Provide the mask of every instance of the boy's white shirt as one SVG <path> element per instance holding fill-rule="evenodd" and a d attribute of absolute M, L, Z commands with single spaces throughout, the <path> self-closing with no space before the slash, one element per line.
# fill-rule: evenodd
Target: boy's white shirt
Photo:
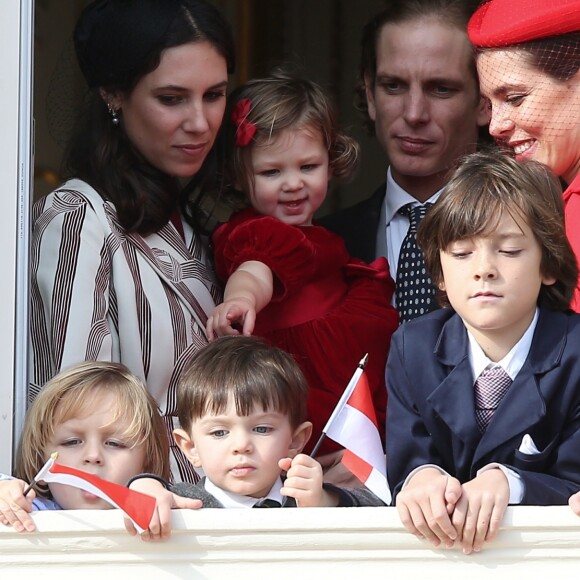
<path fill-rule="evenodd" d="M 282 504 L 285 498 L 280 492 L 283 486 L 282 479 L 278 477 L 268 494 L 262 498 L 257 498 L 236 494 L 222 489 L 215 485 L 207 476 L 204 482 L 204 489 L 209 493 L 226 508 L 252 508 L 258 502 L 264 499 L 272 499 Z"/>
<path fill-rule="evenodd" d="M 492 368 L 500 366 L 504 369 L 513 381 L 521 369 L 529 353 L 532 344 L 533 336 L 539 316 L 539 311 L 536 307 L 534 316 L 530 324 L 520 339 L 502 360 L 496 363 L 492 361 L 487 357 L 478 343 L 471 333 L 467 331 L 469 342 L 469 347 L 468 356 L 474 379 L 474 383 L 481 373 L 488 368 Z"/>
<path fill-rule="evenodd" d="M 521 338 L 503 359 L 496 363 L 490 360 L 470 332 L 467 330 L 469 342 L 468 357 L 474 379 L 474 383 L 481 373 L 488 368 L 502 367 L 513 381 L 521 369 L 530 351 L 534 333 L 539 316 L 539 309 L 536 307 L 533 319 Z M 495 462 L 487 465 L 478 470 L 477 476 L 490 469 L 499 468 L 507 477 L 509 488 L 509 504 L 514 505 L 521 503 L 524 492 L 524 485 L 518 473 L 503 465 Z M 530 436 L 525 434 L 519 450 L 525 453 L 538 453 L 537 447 Z M 442 474 L 449 475 L 444 469 L 434 464 L 424 464 L 411 471 L 406 478 L 402 488 L 404 488 L 415 474 L 424 468 L 431 467 L 438 469 Z"/>

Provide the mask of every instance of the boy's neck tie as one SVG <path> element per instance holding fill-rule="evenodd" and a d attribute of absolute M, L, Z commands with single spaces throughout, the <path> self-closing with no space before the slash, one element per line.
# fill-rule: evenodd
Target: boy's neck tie
<path fill-rule="evenodd" d="M 278 508 L 282 507 L 281 503 L 275 500 L 266 498 L 255 503 L 252 507 L 255 508 Z"/>
<path fill-rule="evenodd" d="M 500 365 L 489 369 L 484 370 L 479 376 L 475 382 L 475 408 L 476 420 L 479 428 L 482 433 L 486 430 L 489 423 L 492 419 L 493 415 L 512 383 L 512 379 Z"/>
<path fill-rule="evenodd" d="M 417 244 L 416 235 L 419 224 L 433 204 L 429 203 L 417 206 L 410 203 L 399 209 L 398 213 L 409 218 L 409 229 L 402 243 L 398 263 L 396 279 L 396 305 L 400 315 L 401 322 L 407 321 L 438 308 L 436 298 L 436 290 L 426 270 L 423 254 Z"/>

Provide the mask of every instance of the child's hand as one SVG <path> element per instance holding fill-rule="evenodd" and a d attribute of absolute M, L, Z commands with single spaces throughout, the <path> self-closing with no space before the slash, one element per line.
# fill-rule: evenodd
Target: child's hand
<path fill-rule="evenodd" d="M 485 543 L 494 539 L 498 532 L 509 501 L 509 485 L 507 476 L 498 468 L 488 470 L 462 486 L 463 492 L 452 516 L 452 520 L 460 539 L 464 553 L 469 555 L 472 551 L 479 552 Z"/>
<path fill-rule="evenodd" d="M 576 515 L 580 516 L 580 492 L 575 493 L 577 494 L 572 495 L 569 499 L 569 505 Z"/>
<path fill-rule="evenodd" d="M 29 514 L 32 510 L 32 501 L 36 498 L 34 490 L 30 490 L 26 497 L 22 494 L 28 484 L 24 481 L 19 479 L 9 479 L 0 481 L 0 523 L 8 526 L 12 526 L 16 532 L 31 532 L 36 530 L 34 522 Z"/>
<path fill-rule="evenodd" d="M 287 477 L 281 490 L 282 495 L 295 498 L 298 507 L 333 507 L 338 505 L 338 499 L 335 495 L 330 493 L 323 489 L 323 477 L 322 468 L 316 460 L 304 454 L 299 454 L 294 459 L 284 458 L 279 461 L 279 467 L 287 472 Z"/>
<path fill-rule="evenodd" d="M 462 492 L 461 485 L 457 479 L 442 473 L 438 469 L 426 467 L 416 473 L 405 487 L 397 496 L 396 505 L 400 518 L 406 529 L 418 537 L 427 539 L 433 546 L 437 547 L 442 543 L 451 548 L 458 536 L 450 517 L 453 512 Z"/>
<path fill-rule="evenodd" d="M 226 301 L 216 307 L 213 313 L 208 319 L 206 327 L 209 341 L 217 337 L 228 335 L 237 335 L 241 332 L 232 325 L 241 326 L 243 335 L 251 335 L 254 329 L 256 315 L 256 311 L 253 305 L 247 300 L 243 298 L 239 298 Z"/>
<path fill-rule="evenodd" d="M 141 539 L 144 541 L 155 541 L 169 538 L 171 534 L 171 509 L 198 509 L 202 507 L 201 500 L 186 498 L 177 495 L 169 491 L 159 482 L 153 479 L 147 478 L 140 478 L 131 483 L 130 488 L 155 497 L 157 501 L 155 510 L 149 525 L 148 529 L 141 533 Z M 136 535 L 137 531 L 132 522 L 129 518 L 125 516 L 124 521 L 125 528 L 130 535 Z"/>

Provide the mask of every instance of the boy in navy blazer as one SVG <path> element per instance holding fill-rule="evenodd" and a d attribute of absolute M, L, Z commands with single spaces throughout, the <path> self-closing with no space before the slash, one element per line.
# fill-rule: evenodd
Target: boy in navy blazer
<path fill-rule="evenodd" d="M 398 510 L 406 529 L 436 545 L 461 543 L 464 552 L 478 551 L 496 536 L 508 503 L 534 505 L 566 504 L 570 495 L 580 489 L 580 316 L 567 310 L 577 279 L 578 266 L 565 236 L 560 184 L 543 165 L 530 161 L 517 162 L 498 152 L 472 154 L 460 165 L 437 203 L 421 225 L 418 237 L 430 272 L 441 293 L 442 304 L 450 306 L 403 325 L 393 336 L 387 368 L 388 397 L 387 428 L 387 475 Z"/>

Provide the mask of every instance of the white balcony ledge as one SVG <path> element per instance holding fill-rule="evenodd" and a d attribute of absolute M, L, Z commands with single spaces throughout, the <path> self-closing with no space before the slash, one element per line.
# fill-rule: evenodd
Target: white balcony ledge
<path fill-rule="evenodd" d="M 38 531 L 31 534 L 16 534 L 9 528 L 0 526 L 0 577 L 13 579 L 44 578 L 74 579 L 103 578 L 224 578 L 329 579 L 352 578 L 354 574 L 366 580 L 381 577 L 396 579 L 410 576 L 427 579 L 444 578 L 494 579 L 545 578 L 556 575 L 559 580 L 578 577 L 580 569 L 580 520 L 566 507 L 517 507 L 508 509 L 502 530 L 495 542 L 478 554 L 464 556 L 459 549 L 437 550 L 402 529 L 395 508 L 292 509 L 280 510 L 222 510 L 176 511 L 173 516 L 174 531 L 171 540 L 147 544 L 125 532 L 120 511 L 79 511 L 34 513 Z"/>

